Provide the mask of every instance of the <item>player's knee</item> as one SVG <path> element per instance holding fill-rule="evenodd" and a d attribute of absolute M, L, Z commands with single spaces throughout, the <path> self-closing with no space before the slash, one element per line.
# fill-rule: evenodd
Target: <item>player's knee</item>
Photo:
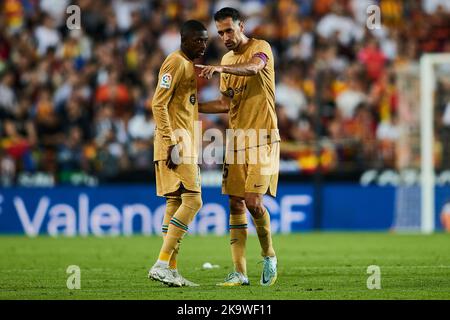
<path fill-rule="evenodd" d="M 248 209 L 252 215 L 252 216 L 256 218 L 261 217 L 264 211 L 262 200 L 262 198 L 258 196 L 252 195 L 246 195 L 245 198 L 245 204 Z"/>
<path fill-rule="evenodd" d="M 203 202 L 200 194 L 197 194 L 193 199 L 192 203 L 193 207 L 194 210 L 199 211 L 203 205 Z"/>
<path fill-rule="evenodd" d="M 166 197 L 166 213 L 172 215 L 173 215 L 178 208 L 181 204 L 181 197 Z"/>
<path fill-rule="evenodd" d="M 245 213 L 245 203 L 243 199 L 235 197 L 230 197 L 229 201 L 230 209 L 230 214 L 240 214 Z"/>
<path fill-rule="evenodd" d="M 201 195 L 200 193 L 183 193 L 182 198 L 183 205 L 184 205 L 196 212 L 198 212 L 201 208 L 203 204 L 202 200 Z"/>

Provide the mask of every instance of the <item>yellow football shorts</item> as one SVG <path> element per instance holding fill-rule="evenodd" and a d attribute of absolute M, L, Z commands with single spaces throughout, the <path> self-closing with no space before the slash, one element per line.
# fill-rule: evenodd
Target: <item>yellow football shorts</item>
<path fill-rule="evenodd" d="M 232 151 L 227 153 L 223 169 L 222 193 L 225 194 L 244 198 L 246 192 L 264 194 L 268 194 L 274 197 L 276 196 L 277 190 L 279 171 L 280 145 L 279 142 L 246 149 L 242 151 Z"/>
<path fill-rule="evenodd" d="M 201 192 L 201 181 L 200 170 L 198 164 L 190 164 L 182 163 L 172 170 L 167 167 L 165 160 L 155 161 L 155 165 L 156 187 L 158 196 L 165 196 L 178 190 L 182 187 L 187 190 L 195 192 Z"/>

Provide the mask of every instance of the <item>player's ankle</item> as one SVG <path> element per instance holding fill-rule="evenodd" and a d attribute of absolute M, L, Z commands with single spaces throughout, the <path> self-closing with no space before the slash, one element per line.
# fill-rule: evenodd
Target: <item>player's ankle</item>
<path fill-rule="evenodd" d="M 155 264 L 156 266 L 164 268 L 168 268 L 169 264 L 168 261 L 161 260 L 157 260 Z"/>
<path fill-rule="evenodd" d="M 235 269 L 235 272 L 242 276 L 247 278 L 247 274 L 241 271 Z"/>

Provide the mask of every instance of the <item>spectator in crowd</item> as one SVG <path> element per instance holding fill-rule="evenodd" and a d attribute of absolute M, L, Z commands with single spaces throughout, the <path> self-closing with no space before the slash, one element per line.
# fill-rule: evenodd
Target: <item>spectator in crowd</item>
<path fill-rule="evenodd" d="M 275 89 L 277 102 L 280 104 L 289 120 L 294 122 L 298 121 L 302 112 L 306 109 L 307 105 L 306 97 L 302 91 L 296 80 L 296 75 L 292 72 L 287 71 L 281 74 L 280 79 Z"/>
<path fill-rule="evenodd" d="M 362 103 L 366 102 L 367 96 L 364 90 L 363 86 L 364 86 L 363 82 L 364 80 L 358 68 L 351 68 L 353 69 L 348 69 L 347 76 L 348 79 L 344 85 L 346 87 L 336 96 L 336 104 L 339 114 L 344 121 L 350 119 L 354 117 L 356 108 Z"/>
<path fill-rule="evenodd" d="M 80 171 L 84 166 L 83 151 L 83 147 L 82 143 L 83 139 L 81 128 L 76 126 L 72 126 L 67 129 L 67 134 L 63 142 L 59 145 L 58 150 L 57 158 L 59 169 L 62 171 Z"/>
<path fill-rule="evenodd" d="M 6 72 L 0 76 L 0 119 L 4 118 L 7 115 L 12 115 L 16 106 L 16 102 L 17 98 L 15 93 L 13 89 L 14 81 L 14 74 L 11 72 Z"/>
<path fill-rule="evenodd" d="M 335 2 L 331 7 L 331 11 L 327 14 L 318 22 L 317 27 L 317 32 L 319 36 L 327 40 L 336 40 L 343 46 L 350 46 L 352 41 L 362 41 L 364 34 L 364 30 L 361 26 L 357 24 L 355 20 L 351 17 L 345 14 L 344 7 L 339 2 Z"/>
<path fill-rule="evenodd" d="M 35 30 L 34 35 L 36 39 L 37 43 L 37 51 L 40 56 L 44 56 L 49 48 L 54 47 L 58 47 L 61 43 L 61 36 L 56 28 L 56 24 L 52 17 L 48 15 L 43 15 L 42 20 L 42 24 L 38 26 Z"/>

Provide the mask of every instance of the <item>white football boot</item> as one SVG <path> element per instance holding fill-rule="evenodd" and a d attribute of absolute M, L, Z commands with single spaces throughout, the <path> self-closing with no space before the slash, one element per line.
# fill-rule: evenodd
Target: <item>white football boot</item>
<path fill-rule="evenodd" d="M 171 269 L 172 273 L 174 278 L 179 281 L 182 285 L 182 286 L 191 287 L 196 287 L 201 286 L 198 284 L 188 280 L 181 275 L 177 270 L 178 269 Z"/>
<path fill-rule="evenodd" d="M 224 282 L 215 284 L 218 286 L 237 286 L 248 285 L 250 284 L 248 278 L 241 273 L 235 271 L 229 274 L 228 274 L 224 281 Z"/>
<path fill-rule="evenodd" d="M 149 271 L 148 278 L 157 281 L 159 281 L 169 286 L 180 287 L 182 286 L 182 283 L 177 279 L 174 276 L 171 269 L 170 268 L 161 266 L 156 263 Z"/>
<path fill-rule="evenodd" d="M 260 284 L 263 286 L 270 286 L 274 284 L 277 278 L 277 258 L 275 257 L 264 257 L 263 266 L 263 270 L 261 275 Z"/>

